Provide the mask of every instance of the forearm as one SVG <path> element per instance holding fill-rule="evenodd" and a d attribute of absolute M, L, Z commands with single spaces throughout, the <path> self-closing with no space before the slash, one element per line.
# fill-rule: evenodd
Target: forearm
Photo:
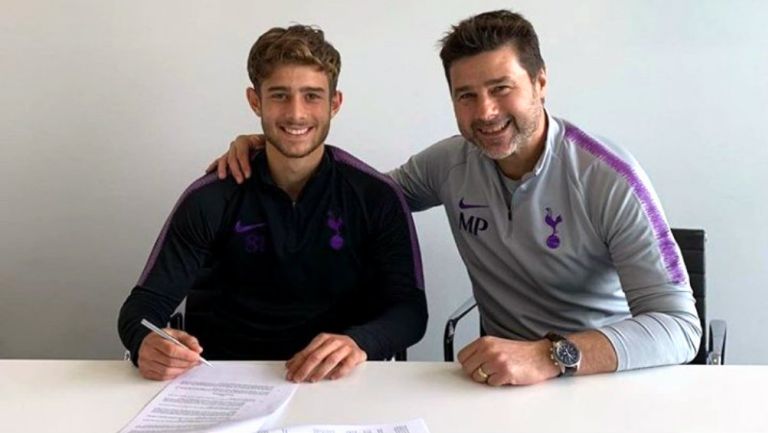
<path fill-rule="evenodd" d="M 621 371 L 655 366 L 679 364 L 688 362 L 694 358 L 698 350 L 702 330 L 695 312 L 691 314 L 686 312 L 668 313 L 653 312 L 642 314 L 609 326 L 600 329 L 615 349 L 617 360 L 617 370 Z"/>
<path fill-rule="evenodd" d="M 130 352 L 132 362 L 136 365 L 139 348 L 144 338 L 150 331 L 140 324 L 141 319 L 145 318 L 154 324 L 163 327 L 167 322 L 171 314 L 179 303 L 172 299 L 160 296 L 137 285 L 133 290 L 121 308 L 118 320 L 118 330 L 120 338 L 124 345 Z"/>
<path fill-rule="evenodd" d="M 617 371 L 618 362 L 616 353 L 610 341 L 605 335 L 598 331 L 594 330 L 575 333 L 570 335 L 568 337 L 580 350 L 582 358 L 577 374 L 583 375 L 612 372 Z"/>
<path fill-rule="evenodd" d="M 374 319 L 363 324 L 349 328 L 343 333 L 354 339 L 360 348 L 366 352 L 369 360 L 379 360 L 386 359 L 414 344 L 422 338 L 425 332 L 428 317 L 425 297 L 423 291 L 417 289 L 419 293 L 415 294 L 412 299 L 394 304 L 386 309 Z"/>

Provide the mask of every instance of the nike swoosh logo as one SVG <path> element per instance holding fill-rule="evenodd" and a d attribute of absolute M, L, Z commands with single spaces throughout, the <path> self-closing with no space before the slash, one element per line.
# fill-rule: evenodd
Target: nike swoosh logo
<path fill-rule="evenodd" d="M 459 208 L 462 209 L 484 208 L 488 208 L 490 206 L 486 205 L 481 205 L 465 204 L 463 198 L 464 197 L 462 197 L 459 202 Z"/>
<path fill-rule="evenodd" d="M 248 225 L 242 225 L 240 221 L 237 221 L 234 231 L 235 230 L 236 233 L 244 233 L 252 230 L 266 225 L 265 223 L 261 223 Z"/>

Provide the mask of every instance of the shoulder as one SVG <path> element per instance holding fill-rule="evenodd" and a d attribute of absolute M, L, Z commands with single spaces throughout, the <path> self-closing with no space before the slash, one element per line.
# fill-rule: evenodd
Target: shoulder
<path fill-rule="evenodd" d="M 647 183 L 647 178 L 638 162 L 628 150 L 606 139 L 589 133 L 566 121 L 561 121 L 562 125 L 559 150 L 560 157 L 574 176 L 582 182 L 589 183 L 598 183 L 622 181 L 626 182 L 627 186 L 637 186 Z"/>
<path fill-rule="evenodd" d="M 210 173 L 199 178 L 194 181 L 182 192 L 177 204 L 177 208 L 190 210 L 194 209 L 196 210 L 219 209 L 225 206 L 243 187 L 239 185 L 230 177 L 222 180 L 217 177 L 216 173 Z"/>
<path fill-rule="evenodd" d="M 397 210 L 396 213 L 410 214 L 401 186 L 389 176 L 380 172 L 361 160 L 347 152 L 336 147 L 328 146 L 340 177 L 344 185 L 357 199 L 364 208 L 375 214 Z"/>
<path fill-rule="evenodd" d="M 422 164 L 428 164 L 434 169 L 446 172 L 457 166 L 465 164 L 471 159 L 479 157 L 480 153 L 478 149 L 460 135 L 456 135 L 437 142 L 433 144 L 413 157 Z"/>
<path fill-rule="evenodd" d="M 331 157 L 342 177 L 347 179 L 352 188 L 359 189 L 370 192 L 386 192 L 396 194 L 402 192 L 398 184 L 388 176 L 382 173 L 348 152 L 337 147 L 328 145 Z"/>

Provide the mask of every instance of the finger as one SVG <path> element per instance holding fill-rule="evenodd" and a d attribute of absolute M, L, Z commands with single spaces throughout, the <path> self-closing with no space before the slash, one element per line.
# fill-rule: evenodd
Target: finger
<path fill-rule="evenodd" d="M 190 349 L 198 353 L 202 352 L 202 348 L 199 343 L 198 339 L 192 335 L 184 331 L 176 329 L 170 328 L 163 329 L 169 334 L 175 338 L 185 346 Z"/>
<path fill-rule="evenodd" d="M 352 351 L 350 347 L 343 345 L 336 350 L 332 352 L 319 364 L 315 368 L 309 375 L 308 382 L 316 382 L 322 380 L 341 362 L 349 356 L 350 356 Z"/>
<path fill-rule="evenodd" d="M 286 361 L 285 365 L 287 372 L 293 372 L 297 368 L 297 364 L 302 363 L 304 358 L 306 357 L 306 353 L 303 351 L 296 353 L 293 357 Z"/>
<path fill-rule="evenodd" d="M 494 374 L 489 373 L 490 375 L 486 383 L 491 386 L 496 386 L 494 387 L 505 385 L 509 383 L 509 381 L 506 374 L 501 373 L 492 373 Z"/>
<path fill-rule="evenodd" d="M 142 376 L 143 377 L 147 379 L 154 380 L 161 380 L 162 374 L 158 371 L 145 368 L 140 368 L 139 370 Z"/>
<path fill-rule="evenodd" d="M 222 180 L 226 178 L 228 174 L 227 165 L 227 155 L 226 153 L 219 157 L 216 161 L 218 178 Z"/>
<path fill-rule="evenodd" d="M 199 364 L 199 360 L 197 361 L 192 361 L 173 358 L 169 357 L 161 352 L 155 351 L 154 353 L 150 353 L 145 359 L 151 362 L 162 366 L 168 368 L 190 368 L 195 366 Z"/>
<path fill-rule="evenodd" d="M 299 352 L 286 362 L 287 373 L 285 377 L 289 380 L 293 380 L 293 377 L 296 373 L 303 365 L 307 357 L 309 356 L 320 347 L 330 340 L 338 338 L 339 337 L 332 334 L 322 333 L 316 336 L 303 350 Z"/>
<path fill-rule="evenodd" d="M 189 334 L 184 333 L 186 334 L 176 338 L 184 345 L 191 350 L 197 352 L 198 354 L 202 352 L 203 349 L 199 342 L 197 338 Z"/>
<path fill-rule="evenodd" d="M 139 351 L 137 363 L 139 367 L 151 365 L 158 365 L 175 368 L 190 368 L 198 364 L 193 360 L 180 359 L 174 358 L 168 355 L 167 351 L 171 349 L 167 346 L 175 346 L 174 344 L 153 333 L 147 335 L 141 345 Z"/>
<path fill-rule="evenodd" d="M 351 373 L 355 367 L 364 361 L 363 357 L 348 356 L 343 360 L 332 370 L 328 376 L 332 380 L 339 379 L 345 377 Z"/>
<path fill-rule="evenodd" d="M 331 338 L 331 335 L 322 333 L 314 337 L 310 342 L 304 349 L 297 353 L 290 359 L 286 363 L 286 367 L 289 373 L 293 373 L 298 367 L 298 365 L 302 364 L 307 356 Z"/>
<path fill-rule="evenodd" d="M 250 148 L 247 146 L 239 146 L 237 140 L 234 148 L 237 164 L 239 169 L 243 174 L 246 178 L 250 178 L 251 174 L 250 165 Z"/>
<path fill-rule="evenodd" d="M 159 352 L 155 351 L 154 354 L 150 354 L 141 358 L 140 358 L 139 362 L 145 365 L 153 365 L 158 366 L 164 368 L 190 368 L 198 364 L 194 362 L 186 361 L 170 358 Z"/>
<path fill-rule="evenodd" d="M 244 178 L 242 172 L 240 171 L 239 164 L 236 159 L 235 146 L 234 141 L 230 146 L 230 150 L 227 155 L 227 167 L 232 175 L 235 179 L 238 184 L 243 182 Z"/>
<path fill-rule="evenodd" d="M 264 149 L 266 145 L 266 137 L 262 134 L 254 134 L 248 135 L 243 136 L 249 148 L 254 151 L 258 151 Z"/>
<path fill-rule="evenodd" d="M 319 347 L 307 355 L 301 364 L 297 366 L 290 379 L 295 382 L 301 382 L 307 379 L 309 375 L 320 363 L 324 361 L 327 356 L 338 348 L 342 343 L 336 339 L 329 339 Z"/>
<path fill-rule="evenodd" d="M 169 341 L 163 340 L 163 341 L 154 346 L 155 350 L 166 357 L 182 361 L 186 361 L 190 363 L 197 363 L 200 357 L 198 353 L 185 347 L 183 347 Z"/>
<path fill-rule="evenodd" d="M 483 366 L 485 372 L 487 373 L 488 359 L 482 352 L 476 351 L 469 358 L 465 359 L 461 365 L 466 374 L 470 375 L 474 374 L 477 369 Z"/>
<path fill-rule="evenodd" d="M 472 380 L 479 383 L 485 383 L 487 377 L 482 376 L 478 370 L 475 370 L 468 374 Z"/>
<path fill-rule="evenodd" d="M 218 159 L 217 157 L 214 161 L 209 164 L 205 170 L 206 175 L 207 174 L 212 172 L 217 169 L 218 163 Z"/>
<path fill-rule="evenodd" d="M 464 364 L 465 360 L 472 356 L 478 349 L 482 342 L 480 339 L 477 339 L 472 342 L 460 350 L 457 355 L 457 359 L 460 363 Z"/>
<path fill-rule="evenodd" d="M 142 373 L 143 376 L 148 379 L 160 381 L 164 381 L 173 379 L 184 373 L 187 370 L 156 370 L 152 369 Z"/>
<path fill-rule="evenodd" d="M 139 368 L 142 375 L 146 378 L 156 380 L 166 380 L 169 378 L 173 378 L 189 370 L 189 368 L 169 368 L 151 360 L 142 360 L 139 364 Z"/>

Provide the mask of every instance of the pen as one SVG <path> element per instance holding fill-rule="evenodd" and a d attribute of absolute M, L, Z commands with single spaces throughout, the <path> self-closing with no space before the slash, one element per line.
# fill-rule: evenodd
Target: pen
<path fill-rule="evenodd" d="M 160 328 L 159 328 L 147 320 L 142 318 L 141 324 L 160 336 L 165 339 L 172 342 L 177 345 L 182 347 L 189 348 L 166 332 Z M 205 364 L 211 367 L 214 367 L 211 363 L 201 356 L 200 355 L 200 360 Z"/>

